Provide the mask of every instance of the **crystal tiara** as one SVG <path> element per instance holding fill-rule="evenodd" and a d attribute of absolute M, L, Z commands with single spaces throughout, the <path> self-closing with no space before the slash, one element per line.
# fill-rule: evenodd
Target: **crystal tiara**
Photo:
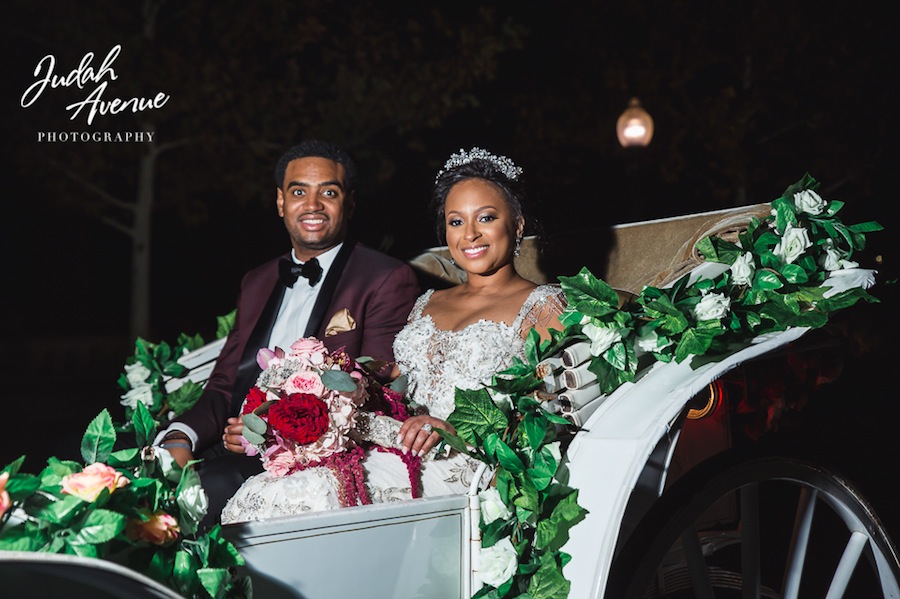
<path fill-rule="evenodd" d="M 435 182 L 446 172 L 477 160 L 483 160 L 492 164 L 506 176 L 509 180 L 515 180 L 522 174 L 523 169 L 515 165 L 513 161 L 507 157 L 495 155 L 481 148 L 475 147 L 468 151 L 462 149 L 457 153 L 452 154 L 443 167 L 436 175 Z"/>

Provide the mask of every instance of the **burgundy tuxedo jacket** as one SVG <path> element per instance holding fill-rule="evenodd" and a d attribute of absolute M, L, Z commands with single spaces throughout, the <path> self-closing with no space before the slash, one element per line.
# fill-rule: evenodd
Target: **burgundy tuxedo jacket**
<path fill-rule="evenodd" d="M 323 340 L 330 352 L 343 347 L 351 357 L 369 356 L 378 359 L 393 361 L 392 345 L 396 333 L 403 327 L 420 290 L 415 274 L 407 264 L 369 248 L 348 240 L 340 250 L 322 285 L 305 334 Z M 252 386 L 259 372 L 255 357 L 260 344 L 265 344 L 274 323 L 260 323 L 261 317 L 279 306 L 284 291 L 278 275 L 278 259 L 274 259 L 248 272 L 242 280 L 235 322 L 202 395 L 195 406 L 176 420 L 190 426 L 198 435 L 195 457 L 214 444 L 219 443 L 228 417 L 235 416 L 243 398 L 235 396 L 245 392 L 234 387 L 241 375 L 247 379 L 243 384 Z M 357 325 L 354 329 L 326 336 L 326 328 L 334 315 L 346 309 Z"/>

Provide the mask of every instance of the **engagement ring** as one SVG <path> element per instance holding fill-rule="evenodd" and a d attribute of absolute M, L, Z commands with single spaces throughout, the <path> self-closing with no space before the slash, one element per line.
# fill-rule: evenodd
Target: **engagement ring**
<path fill-rule="evenodd" d="M 427 432 L 427 433 L 431 433 L 433 430 L 432 424 L 426 423 L 421 427 L 421 430 L 423 430 Z"/>

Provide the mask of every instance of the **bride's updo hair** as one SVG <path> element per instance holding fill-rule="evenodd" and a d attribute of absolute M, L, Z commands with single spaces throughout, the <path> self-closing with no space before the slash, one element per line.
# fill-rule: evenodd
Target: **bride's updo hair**
<path fill-rule="evenodd" d="M 507 157 L 494 155 L 480 148 L 475 147 L 468 151 L 462 150 L 452 155 L 437 174 L 430 203 L 430 207 L 434 215 L 438 239 L 443 244 L 446 240 L 445 204 L 448 194 L 457 183 L 469 179 L 481 179 L 492 184 L 500 190 L 514 217 L 524 217 L 523 205 L 525 198 L 521 183 L 522 169 L 516 165 Z"/>

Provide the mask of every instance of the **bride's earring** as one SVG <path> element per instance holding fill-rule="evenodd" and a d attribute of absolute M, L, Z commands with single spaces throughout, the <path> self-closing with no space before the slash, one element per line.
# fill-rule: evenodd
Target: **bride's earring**
<path fill-rule="evenodd" d="M 517 237 L 515 242 L 514 255 L 515 257 L 519 257 L 521 253 L 521 251 L 522 237 Z"/>

